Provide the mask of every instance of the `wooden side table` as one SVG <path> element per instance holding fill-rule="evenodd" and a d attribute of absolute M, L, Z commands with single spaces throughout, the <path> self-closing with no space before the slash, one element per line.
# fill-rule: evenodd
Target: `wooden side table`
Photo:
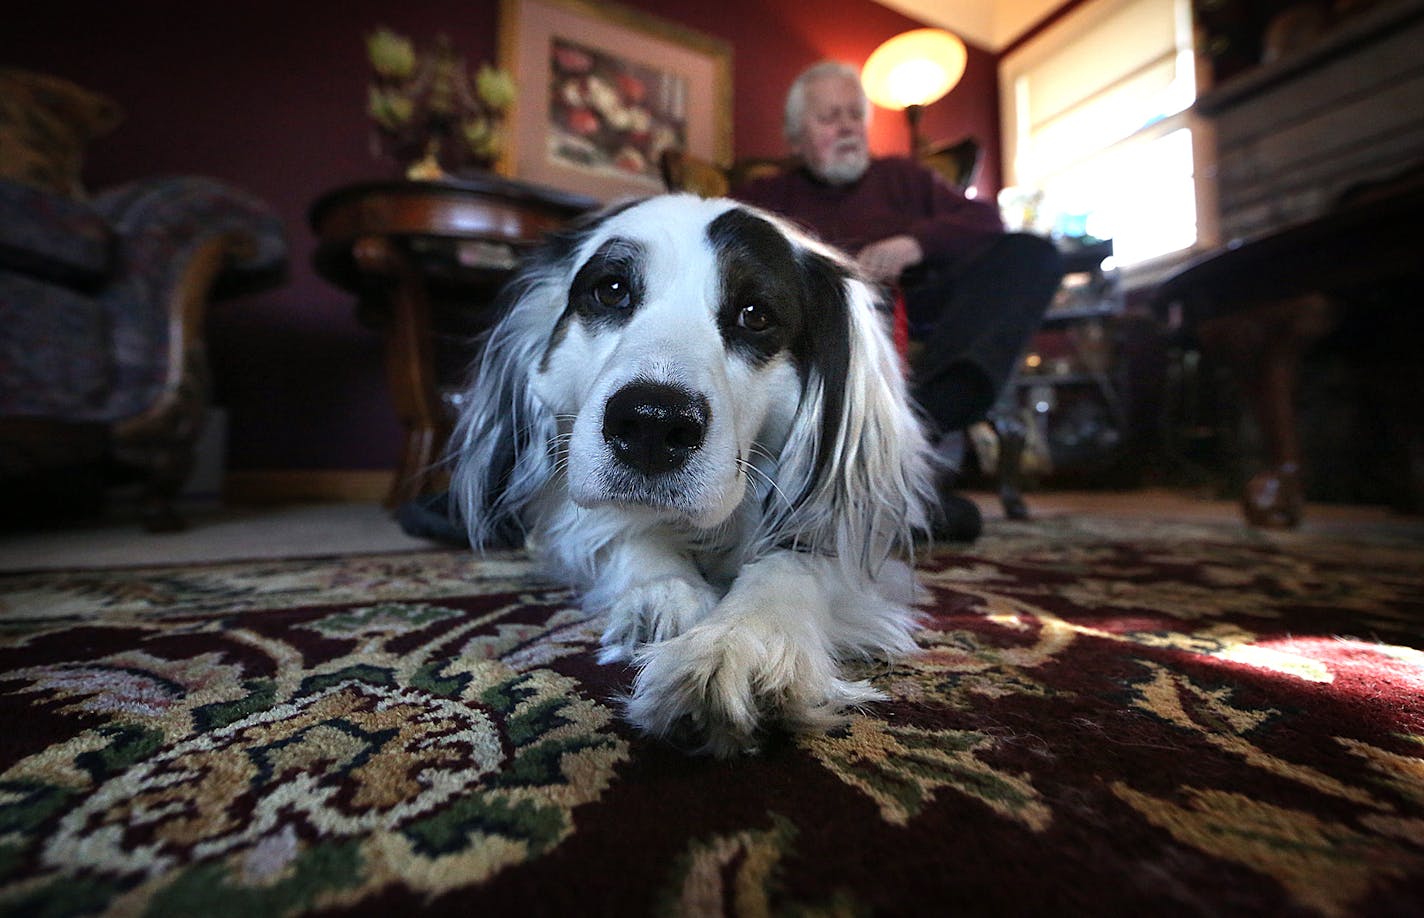
<path fill-rule="evenodd" d="M 357 296 L 360 317 L 384 332 L 388 379 L 398 416 L 406 429 L 405 445 L 386 505 L 393 507 L 438 488 L 443 478 L 436 466 L 451 430 L 451 419 L 440 398 L 437 369 L 435 315 L 441 309 L 461 312 L 461 332 L 480 331 L 493 321 L 492 298 L 517 265 L 522 254 L 548 233 L 599 204 L 592 198 L 491 176 L 437 181 L 375 181 L 343 186 L 320 196 L 309 210 L 309 222 L 318 239 L 313 263 L 320 276 Z"/>
<path fill-rule="evenodd" d="M 1224 359 L 1243 388 L 1247 410 L 1255 417 L 1265 443 L 1267 466 L 1249 481 L 1242 502 L 1246 521 L 1256 526 L 1286 528 L 1298 526 L 1304 510 L 1301 470 L 1303 459 L 1295 408 L 1298 372 L 1303 354 L 1334 327 L 1342 312 L 1357 298 L 1368 309 L 1368 293 L 1390 282 L 1414 288 L 1424 279 L 1424 220 L 1424 168 L 1417 167 L 1396 180 L 1366 187 L 1324 215 L 1204 254 L 1164 281 L 1153 295 L 1154 306 L 1171 330 L 1184 331 L 1199 341 L 1205 351 Z M 1413 302 L 1401 301 L 1383 308 L 1413 309 Z"/>

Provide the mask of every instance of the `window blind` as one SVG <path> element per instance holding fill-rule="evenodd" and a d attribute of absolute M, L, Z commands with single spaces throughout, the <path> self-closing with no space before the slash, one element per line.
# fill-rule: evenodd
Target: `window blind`
<path fill-rule="evenodd" d="M 1066 233 L 1069 226 L 1086 227 L 1088 234 L 1114 238 L 1120 264 L 1138 262 L 1194 244 L 1197 232 L 1193 134 L 1188 111 L 1195 96 L 1195 65 L 1189 0 L 1091 0 L 1000 61 L 1007 176 L 1011 183 L 1039 194 L 1036 219 Z"/>

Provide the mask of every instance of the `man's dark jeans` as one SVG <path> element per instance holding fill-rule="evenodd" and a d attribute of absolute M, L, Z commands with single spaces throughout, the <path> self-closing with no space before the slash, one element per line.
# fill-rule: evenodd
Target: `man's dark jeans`
<path fill-rule="evenodd" d="M 907 282 L 904 295 L 913 339 L 924 344 L 912 366 L 912 393 L 940 433 L 964 429 L 985 416 L 1009 381 L 1050 304 L 1063 275 L 1062 257 L 1052 243 L 1039 236 L 1017 233 L 1005 235 L 969 263 L 950 272 L 929 268 L 917 282 Z"/>

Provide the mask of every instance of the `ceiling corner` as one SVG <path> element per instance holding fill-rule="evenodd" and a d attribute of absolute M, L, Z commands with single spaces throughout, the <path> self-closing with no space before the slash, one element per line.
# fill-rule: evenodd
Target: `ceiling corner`
<path fill-rule="evenodd" d="M 873 0 L 881 5 L 929 25 L 952 31 L 969 42 L 996 54 L 1064 4 L 1068 0 Z"/>

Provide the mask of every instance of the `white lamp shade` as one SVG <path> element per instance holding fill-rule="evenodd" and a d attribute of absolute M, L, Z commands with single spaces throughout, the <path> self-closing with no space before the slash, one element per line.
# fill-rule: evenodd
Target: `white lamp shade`
<path fill-rule="evenodd" d="M 899 110 L 914 105 L 928 105 L 942 97 L 958 83 L 964 73 L 967 57 L 965 45 L 957 36 L 939 29 L 926 28 L 906 32 L 891 38 L 877 48 L 866 61 L 862 71 L 862 84 L 869 99 L 882 108 Z"/>

